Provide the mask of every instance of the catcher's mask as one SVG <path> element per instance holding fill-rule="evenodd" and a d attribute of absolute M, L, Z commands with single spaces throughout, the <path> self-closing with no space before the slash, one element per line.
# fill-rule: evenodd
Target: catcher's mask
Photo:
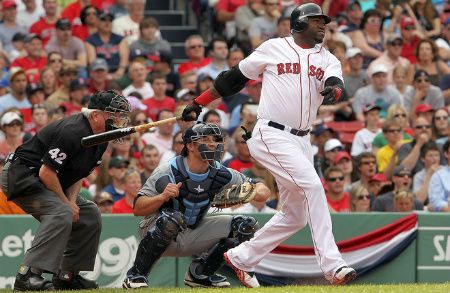
<path fill-rule="evenodd" d="M 202 160 L 207 161 L 210 166 L 216 168 L 217 166 L 216 162 L 220 162 L 224 151 L 224 137 L 222 132 L 220 128 L 214 124 L 208 123 L 198 123 L 187 129 L 183 135 L 183 139 L 184 147 L 180 155 L 187 156 L 188 154 L 186 144 L 192 142 L 198 142 L 198 150 L 201 156 Z M 216 145 L 214 149 L 207 146 L 212 142 L 207 140 L 211 135 Z"/>
<path fill-rule="evenodd" d="M 128 115 L 130 112 L 131 107 L 127 99 L 123 96 L 112 90 L 106 91 L 101 91 L 94 94 L 91 98 L 87 109 L 95 109 L 100 110 L 106 113 L 109 113 L 109 117 L 105 120 L 105 131 L 109 131 L 117 129 L 126 127 L 129 123 L 129 119 Z"/>

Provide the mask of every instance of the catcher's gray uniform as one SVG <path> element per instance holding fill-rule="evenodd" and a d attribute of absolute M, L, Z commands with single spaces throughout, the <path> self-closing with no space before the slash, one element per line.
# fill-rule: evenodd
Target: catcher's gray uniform
<path fill-rule="evenodd" d="M 168 256 L 191 256 L 203 252 L 219 241 L 220 239 L 228 237 L 230 233 L 233 216 L 225 215 L 220 215 L 203 218 L 208 209 L 212 198 L 206 203 L 194 203 L 192 209 L 186 208 L 184 212 L 187 223 L 197 224 L 198 226 L 186 229 L 178 234 L 176 241 L 171 243 L 163 255 Z M 157 186 L 163 181 L 168 183 L 165 178 L 170 179 L 170 183 L 176 183 L 174 172 L 179 169 L 175 158 L 170 161 L 159 166 L 148 179 L 138 194 L 138 196 L 155 196 L 161 193 Z M 235 184 L 242 184 L 246 179 L 245 175 L 235 170 L 224 167 L 221 167 L 219 172 L 223 172 L 224 176 L 229 175 L 229 180 L 220 189 L 225 189 L 230 187 Z M 195 174 L 186 170 L 195 185 L 194 189 L 200 194 L 206 192 L 207 186 L 212 184 L 208 177 L 210 171 L 204 174 Z M 142 220 L 139 226 L 139 233 L 142 239 L 154 225 L 160 214 L 159 212 L 148 216 Z M 189 203 L 183 197 L 182 192 L 180 192 L 179 199 L 174 199 L 171 203 L 176 210 L 181 210 Z M 185 167 L 185 158 L 181 157 Z"/>

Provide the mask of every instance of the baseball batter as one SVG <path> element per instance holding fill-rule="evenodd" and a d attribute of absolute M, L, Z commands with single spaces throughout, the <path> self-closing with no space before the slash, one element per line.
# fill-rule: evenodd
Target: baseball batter
<path fill-rule="evenodd" d="M 332 224 L 322 184 L 313 167 L 313 156 L 309 133 L 319 107 L 322 103 L 333 103 L 340 99 L 343 89 L 342 74 L 340 62 L 321 45 L 325 34 L 325 27 L 331 20 L 318 5 L 310 3 L 296 7 L 291 15 L 291 29 L 292 37 L 272 39 L 262 44 L 249 56 L 232 69 L 221 73 L 215 81 L 214 87 L 204 92 L 185 108 L 182 115 L 184 120 L 191 120 L 197 117 L 202 107 L 220 96 L 229 96 L 241 90 L 249 79 L 257 79 L 262 73 L 263 79 L 262 93 L 258 111 L 258 120 L 248 144 L 251 155 L 268 169 L 276 178 L 280 192 L 281 210 L 262 228 L 256 233 L 255 237 L 226 252 L 223 257 L 235 271 L 241 283 L 248 287 L 259 287 L 258 281 L 253 273 L 256 265 L 272 250 L 299 230 L 309 224 L 318 264 L 326 277 L 332 284 L 344 284 L 354 279 L 357 275 L 354 269 L 347 266 L 336 246 L 332 231 Z"/>

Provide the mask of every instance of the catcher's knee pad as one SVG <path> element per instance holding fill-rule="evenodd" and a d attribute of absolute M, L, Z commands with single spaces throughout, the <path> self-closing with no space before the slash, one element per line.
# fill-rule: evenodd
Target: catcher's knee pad
<path fill-rule="evenodd" d="M 129 270 L 128 275 L 135 275 L 135 274 L 147 276 L 153 265 L 161 256 L 170 244 L 172 240 L 176 238 L 179 232 L 186 228 L 183 215 L 179 212 L 174 210 L 164 210 L 156 221 L 155 226 L 147 232 L 147 233 L 140 243 L 137 251 L 134 266 Z"/>
<path fill-rule="evenodd" d="M 245 242 L 253 237 L 255 232 L 259 229 L 258 221 L 254 218 L 250 216 L 237 215 L 239 216 L 234 216 L 231 223 L 231 227 L 232 231 L 231 231 L 234 235 L 239 241 L 239 243 Z"/>
<path fill-rule="evenodd" d="M 164 209 L 161 213 L 156 222 L 154 229 L 150 230 L 149 233 L 153 232 L 155 237 L 164 242 L 169 242 L 177 236 L 179 232 L 183 231 L 186 227 L 186 223 L 183 215 L 181 212 L 171 209 Z"/>

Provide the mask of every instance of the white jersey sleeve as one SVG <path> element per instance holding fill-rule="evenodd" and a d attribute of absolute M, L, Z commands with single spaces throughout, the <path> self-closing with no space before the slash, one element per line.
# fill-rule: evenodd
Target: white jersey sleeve
<path fill-rule="evenodd" d="M 327 50 L 328 64 L 328 65 L 325 70 L 324 81 L 325 81 L 330 77 L 335 77 L 339 78 L 343 83 L 344 81 L 342 74 L 342 67 L 340 61 L 333 55 L 329 52 Z"/>
<path fill-rule="evenodd" d="M 246 77 L 253 80 L 257 79 L 264 70 L 267 64 L 268 58 L 270 58 L 270 53 L 269 55 L 271 44 L 271 39 L 262 44 L 251 53 L 248 57 L 241 61 L 238 65 L 240 70 L 243 74 Z"/>

